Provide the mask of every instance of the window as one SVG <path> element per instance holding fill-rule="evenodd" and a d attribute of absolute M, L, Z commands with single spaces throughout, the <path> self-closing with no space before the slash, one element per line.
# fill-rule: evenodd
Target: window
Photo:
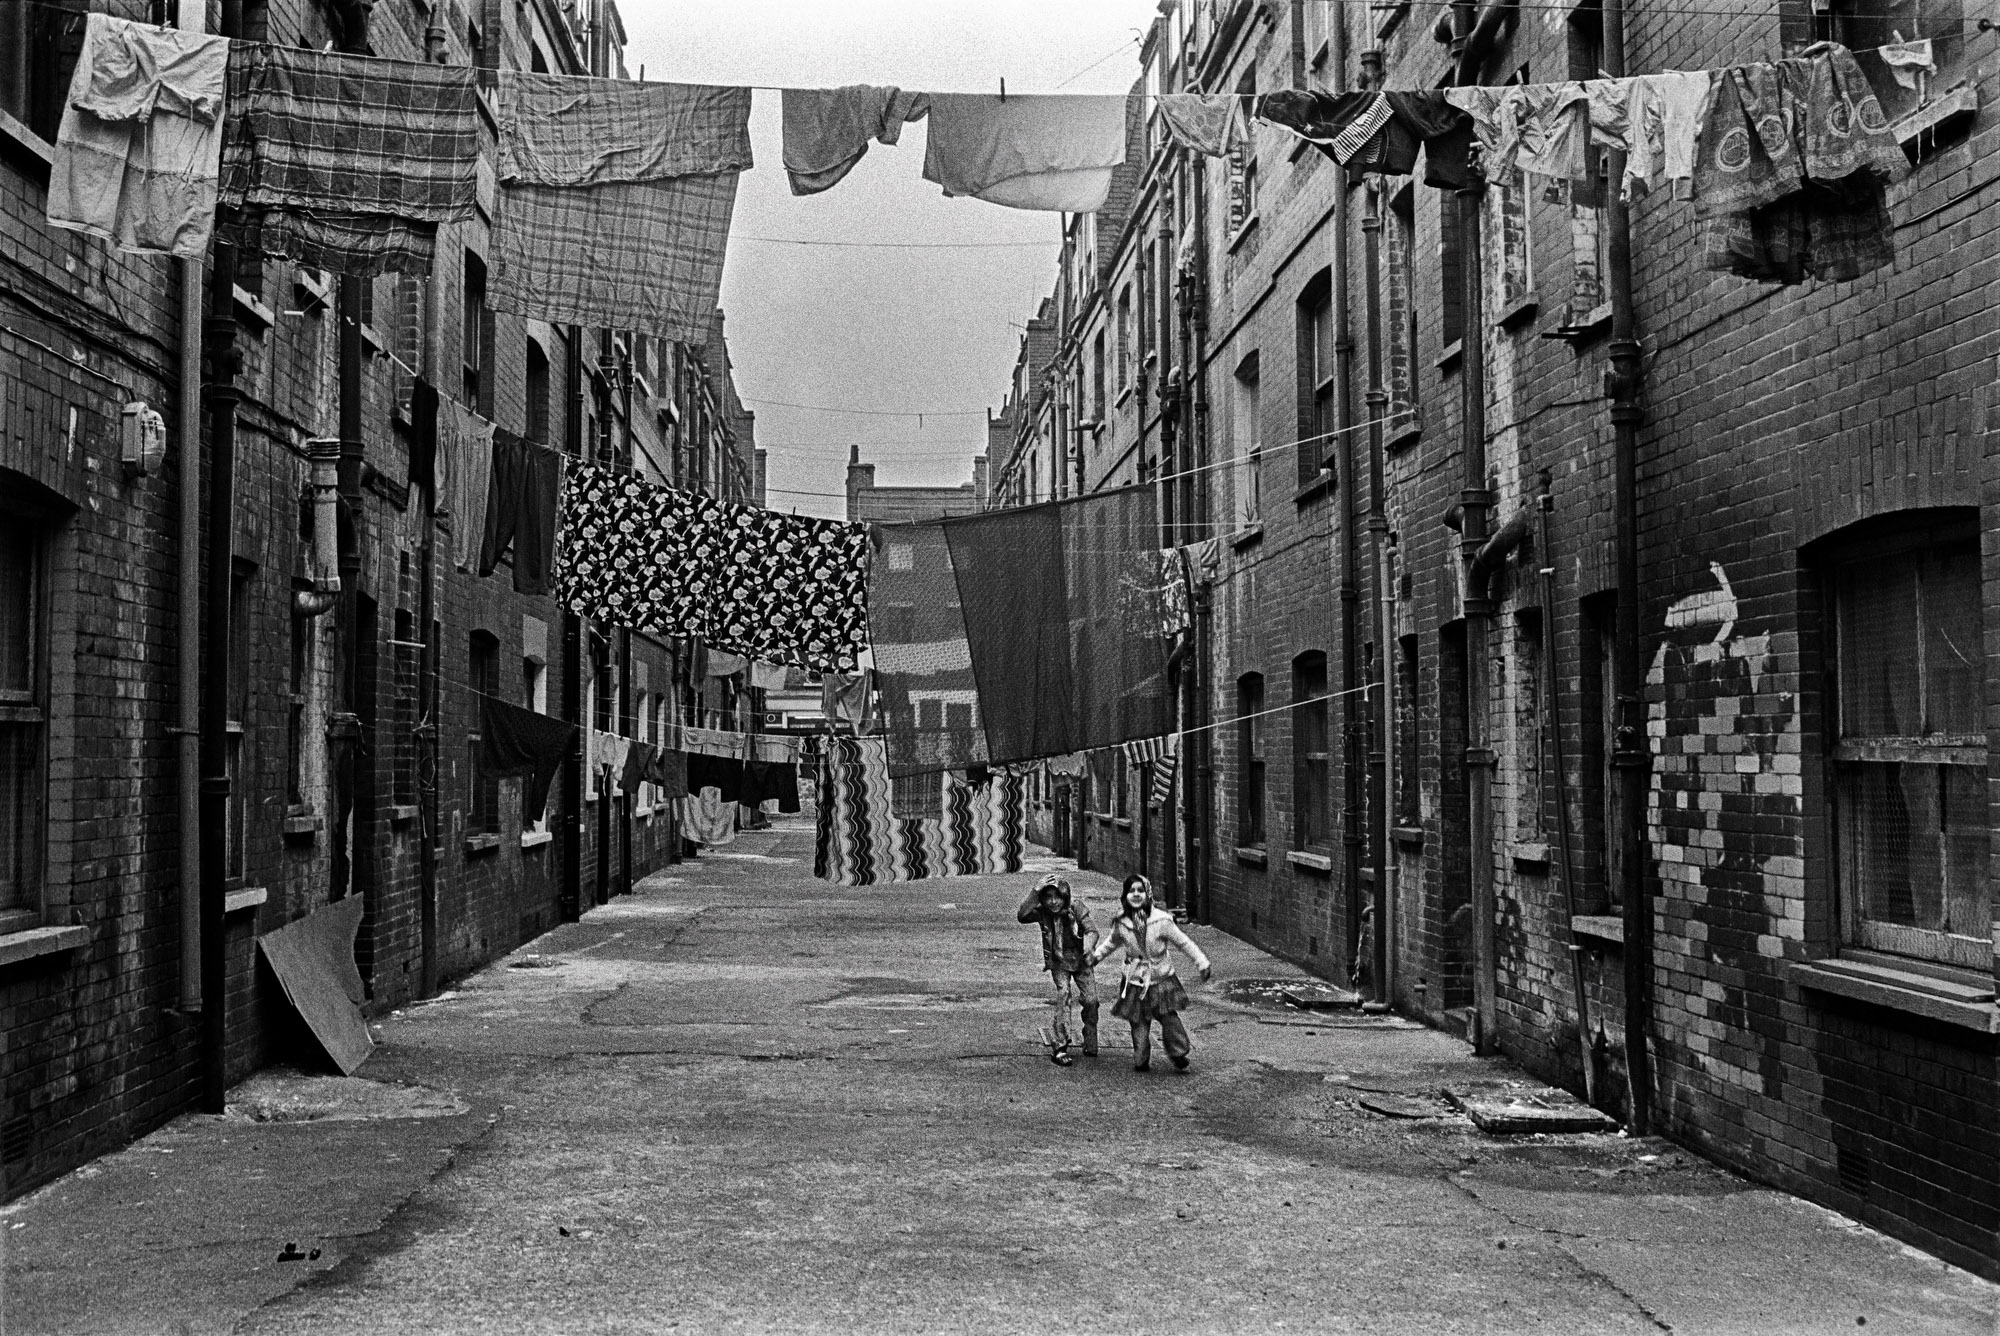
<path fill-rule="evenodd" d="M 1124 818 L 1129 815 L 1128 790 L 1130 779 L 1130 768 L 1128 759 L 1121 748 L 1112 751 L 1112 778 L 1109 809 L 1115 818 Z"/>
<path fill-rule="evenodd" d="M 46 723 L 42 612 L 43 601 L 42 534 L 38 528 L 9 513 L 0 527 L 0 910 L 37 910 L 43 852 L 42 758 Z M 0 9 L 0 23 L 13 17 Z"/>
<path fill-rule="evenodd" d="M 1417 402 L 1416 349 L 1416 311 L 1414 297 L 1415 216 L 1413 187 L 1406 185 L 1391 198 L 1385 225 L 1384 317 L 1387 330 L 1386 387 L 1390 400 L 1387 412 L 1392 424 L 1415 413 Z M 1448 206 L 1452 196 L 1442 196 Z"/>
<path fill-rule="evenodd" d="M 1540 609 L 1525 609 L 1515 613 L 1514 640 L 1514 744 L 1516 781 L 1515 824 L 1516 839 L 1538 842 L 1544 833 L 1543 815 L 1545 788 L 1545 739 L 1543 625 Z"/>
<path fill-rule="evenodd" d="M 1396 733 L 1396 767 L 1397 791 L 1393 798 L 1398 824 L 1415 827 L 1421 824 L 1419 757 L 1419 646 L 1417 636 L 1403 636 L 1397 642 L 1395 721 Z"/>
<path fill-rule="evenodd" d="M 1263 706 L 1264 682 L 1261 674 L 1251 673 L 1239 678 L 1237 691 L 1238 769 L 1238 843 L 1245 847 L 1261 847 L 1265 843 L 1264 808 L 1265 759 Z"/>
<path fill-rule="evenodd" d="M 1252 352 L 1239 364 L 1232 382 L 1232 440 L 1236 461 L 1233 481 L 1235 529 L 1244 529 L 1259 523 L 1261 518 L 1261 398 L 1258 354 Z"/>
<path fill-rule="evenodd" d="M 1105 332 L 1100 329 L 1095 336 L 1092 347 L 1091 381 L 1092 397 L 1092 417 L 1100 427 L 1105 421 L 1107 416 L 1106 381 L 1106 345 Z"/>
<path fill-rule="evenodd" d="M 1229 195 L 1228 228 L 1232 238 L 1257 218 L 1258 169 L 1254 123 L 1250 131 L 1231 148 L 1229 159 Z M 1255 69 L 1245 72 L 1236 89 L 1246 107 L 1251 105 L 1256 91 Z"/>
<path fill-rule="evenodd" d="M 1591 181 L 1586 185 L 1559 182 L 1551 186 L 1551 193 L 1560 199 L 1566 191 L 1572 238 L 1572 284 L 1564 327 L 1578 330 L 1590 324 L 1594 313 L 1605 303 L 1605 276 L 1608 271 L 1609 230 L 1606 215 L 1608 158 L 1603 146 L 1593 143 L 1587 150 Z M 1603 64 L 1603 22 L 1599 0 L 1583 0 L 1570 15 L 1567 28 L 1570 79 L 1597 79 Z"/>
<path fill-rule="evenodd" d="M 468 753 L 470 782 L 466 823 L 468 835 L 496 835 L 500 828 L 499 782 L 485 767 L 479 717 L 475 713 L 473 729 L 468 736 Z M 469 639 L 468 684 L 475 693 L 498 698 L 499 693 L 499 646 L 496 638 L 485 631 L 474 631 Z M 480 704 L 475 700 L 473 706 L 476 711 Z"/>
<path fill-rule="evenodd" d="M 247 726 L 252 647 L 255 633 L 248 620 L 254 566 L 239 559 L 232 570 L 228 634 L 228 713 L 226 721 L 226 769 L 229 785 L 225 827 L 225 879 L 232 884 L 241 884 L 245 875 L 246 823 L 250 809 L 249 797 L 252 750 Z"/>
<path fill-rule="evenodd" d="M 531 339 L 527 342 L 525 378 L 526 402 L 526 436 L 528 440 L 544 444 L 548 444 L 550 425 L 550 362 L 538 342 Z"/>
<path fill-rule="evenodd" d="M 1788 39 L 1839 41 L 1851 49 L 1876 93 L 1886 117 L 1893 125 L 1937 101 L 1939 94 L 1965 83 L 1964 57 L 1967 27 L 1964 0 L 1819 0 L 1808 8 L 1802 0 L 1788 0 L 1785 17 Z M 1877 48 L 1888 43 L 1929 39 L 1937 72 L 1931 75 L 1912 68 L 1901 72 L 1907 83 L 1883 61 Z"/>
<path fill-rule="evenodd" d="M 1832 573 L 1837 848 L 1844 939 L 1854 945 L 1983 969 L 1991 960 L 1992 898 L 1985 879 L 1989 838 L 1979 546 L 1970 524 L 1959 530 L 1932 531 L 1917 541 L 1853 552 Z"/>
<path fill-rule="evenodd" d="M 1132 290 L 1129 284 L 1120 292 L 1117 307 L 1116 352 L 1117 386 L 1122 393 L 1131 384 L 1133 347 L 1132 306 Z"/>
<path fill-rule="evenodd" d="M 405 607 L 395 611 L 393 648 L 394 682 L 393 715 L 395 726 L 392 756 L 392 803 L 407 807 L 416 805 L 416 734 L 418 719 L 419 668 L 422 645 L 416 638 L 414 615 Z M 409 557 L 405 554 L 403 560 L 406 565 Z"/>
<path fill-rule="evenodd" d="M 1293 662 L 1292 742 L 1294 759 L 1294 798 L 1293 847 L 1301 850 L 1331 845 L 1333 833 L 1329 783 L 1330 762 L 1327 660 L 1324 652 L 1312 651 L 1299 655 Z"/>
<path fill-rule="evenodd" d="M 1337 362 L 1330 273 L 1324 270 L 1307 285 L 1297 304 L 1298 445 L 1294 449 L 1300 486 L 1313 482 L 1322 472 L 1321 463 L 1331 447 L 1332 437 L 1338 426 Z"/>
<path fill-rule="evenodd" d="M 485 304 L 486 286 L 485 266 L 480 257 L 468 250 L 465 254 L 461 314 L 461 340 L 463 375 L 463 403 L 477 411 L 483 409 L 486 403 L 483 395 L 489 388 L 485 371 L 490 332 Z"/>
<path fill-rule="evenodd" d="M 397 412 L 407 414 L 413 397 L 417 366 L 421 364 L 423 356 L 424 301 L 427 289 L 426 280 L 414 275 L 395 274 L 390 276 L 393 287 L 394 312 L 391 335 L 394 359 L 391 364 L 392 391 Z"/>
<path fill-rule="evenodd" d="M 1449 191 L 1432 191 L 1439 201 L 1440 239 L 1438 248 L 1440 293 L 1439 303 L 1441 352 L 1462 341 L 1464 334 L 1464 284 L 1465 272 L 1460 211 L 1461 197 Z"/>
<path fill-rule="evenodd" d="M 546 664 L 537 656 L 524 656 L 523 661 L 523 706 L 531 711 L 546 714 L 548 710 Z M 525 783 L 522 787 L 524 796 L 523 824 L 525 833 L 542 833 L 547 830 L 546 807 L 540 812 L 530 812 L 524 807 L 527 787 Z"/>
<path fill-rule="evenodd" d="M 0 3 L 0 108 L 51 144 L 57 137 L 65 96 L 83 40 L 86 4 L 73 0 L 68 5 Z"/>
<path fill-rule="evenodd" d="M 1500 308 L 1496 315 L 1498 321 L 1511 324 L 1509 317 L 1533 295 L 1531 226 L 1533 214 L 1526 181 L 1520 173 L 1514 173 L 1511 180 L 1494 180 L 1489 185 L 1496 193 L 1499 224 Z M 1523 64 L 1508 83 L 1520 85 L 1529 82 L 1529 67 Z"/>

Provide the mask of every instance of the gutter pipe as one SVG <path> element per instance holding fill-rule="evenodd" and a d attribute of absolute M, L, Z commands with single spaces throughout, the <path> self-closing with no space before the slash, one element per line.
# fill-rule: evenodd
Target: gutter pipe
<path fill-rule="evenodd" d="M 1550 532 L 1550 517 L 1553 506 L 1545 471 L 1539 502 L 1538 566 L 1541 580 L 1545 718 L 1550 720 L 1550 757 L 1555 779 L 1559 867 L 1564 891 L 1571 986 L 1586 1100 L 1595 1106 L 1597 1085 L 1587 989 L 1583 975 L 1582 944 L 1574 925 L 1579 909 L 1575 872 L 1566 761 L 1562 738 L 1562 713 L 1559 696 L 1561 676 L 1557 668 L 1558 637 L 1556 633 L 1556 576 Z"/>
<path fill-rule="evenodd" d="M 339 514 L 338 473 L 342 441 L 338 436 L 309 438 L 305 443 L 309 465 L 313 513 L 314 574 L 313 588 L 294 591 L 293 610 L 308 617 L 318 617 L 333 609 L 340 600 L 342 581 L 338 571 L 338 518 Z"/>

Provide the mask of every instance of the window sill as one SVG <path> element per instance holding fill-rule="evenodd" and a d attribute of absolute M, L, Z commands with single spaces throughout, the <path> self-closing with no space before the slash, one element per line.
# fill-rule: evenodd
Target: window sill
<path fill-rule="evenodd" d="M 82 926 L 44 927 L 0 935 L 0 967 L 44 956 L 81 948 L 88 942 L 89 930 Z"/>
<path fill-rule="evenodd" d="M 224 906 L 225 917 L 253 909 L 266 903 L 268 899 L 268 889 L 263 887 L 248 887 L 226 892 Z"/>
<path fill-rule="evenodd" d="M 1494 322 L 1495 326 L 1503 330 L 1514 331 L 1530 322 L 1539 311 L 1539 299 L 1531 293 L 1519 300 L 1502 312 Z"/>
<path fill-rule="evenodd" d="M 1963 122 L 1975 118 L 1980 107 L 1976 88 L 1969 84 L 1944 94 L 1934 102 L 1899 121 L 1890 129 L 1913 163 L 1920 163 L 1938 148 L 1940 141 L 1956 142 L 1951 138 Z"/>
<path fill-rule="evenodd" d="M 1382 8 L 1387 11 L 1377 23 L 1376 34 L 1378 41 L 1387 37 L 1406 17 L 1411 7 L 1410 0 L 1400 0 L 1400 3 L 1385 4 Z"/>
<path fill-rule="evenodd" d="M 1442 373 L 1448 374 L 1456 370 L 1463 357 L 1463 340 L 1459 339 L 1447 344 L 1441 351 L 1435 360 L 1434 365 Z"/>
<path fill-rule="evenodd" d="M 1128 383 L 1117 395 L 1113 404 L 1114 408 L 1122 411 L 1128 402 L 1133 398 L 1134 390 Z"/>
<path fill-rule="evenodd" d="M 1849 959 L 1826 959 L 1813 961 L 1788 961 L 1783 966 L 1786 976 L 1803 990 L 1829 994 L 1983 1033 L 2000 1035 L 2000 1011 L 1992 987 L 1960 983 L 1869 962 Z"/>
<path fill-rule="evenodd" d="M 1234 849 L 1234 855 L 1237 861 L 1247 866 L 1262 868 L 1268 866 L 1268 858 L 1266 850 L 1262 847 L 1246 847 L 1240 846 Z"/>
<path fill-rule="evenodd" d="M 21 157 L 28 159 L 31 172 L 46 186 L 53 164 L 54 146 L 29 129 L 27 125 L 4 111 L 0 111 L 0 138 Z"/>
<path fill-rule="evenodd" d="M 1244 220 L 1231 235 L 1226 244 L 1226 252 L 1234 254 L 1259 226 L 1259 216 L 1253 213 Z"/>
<path fill-rule="evenodd" d="M 1572 915 L 1570 922 L 1572 935 L 1622 945 L 1624 940 L 1624 927 L 1622 917 L 1617 915 Z"/>
<path fill-rule="evenodd" d="M 1589 311 L 1581 321 L 1573 325 L 1561 325 L 1543 332 L 1542 337 L 1570 342 L 1573 346 L 1580 346 L 1608 332 L 1611 324 L 1611 304 L 1607 301 Z"/>
<path fill-rule="evenodd" d="M 524 851 L 542 846 L 551 843 L 553 839 L 553 831 L 534 831 L 521 834 L 519 841 L 520 846 Z"/>
<path fill-rule="evenodd" d="M 374 357 L 384 359 L 388 358 L 388 349 L 376 328 L 370 324 L 363 324 L 361 331 L 361 338 L 365 352 Z"/>
<path fill-rule="evenodd" d="M 260 336 L 271 328 L 275 322 L 274 312 L 257 295 L 238 285 L 232 285 L 233 304 L 240 323 L 250 327 Z"/>
<path fill-rule="evenodd" d="M 1547 872 L 1550 861 L 1550 848 L 1546 842 L 1515 842 L 1510 851 L 1512 861 L 1517 868 L 1533 871 Z"/>
<path fill-rule="evenodd" d="M 1132 818 L 1127 817 L 1115 817 L 1112 822 L 1116 827 L 1129 830 L 1133 824 Z"/>
<path fill-rule="evenodd" d="M 1264 532 L 1262 521 L 1248 525 L 1228 536 L 1227 540 L 1231 546 L 1239 551 L 1262 540 Z"/>
<path fill-rule="evenodd" d="M 413 804 L 391 805 L 388 809 L 389 820 L 394 824 L 401 824 L 414 819 L 418 815 L 419 807 Z"/>
<path fill-rule="evenodd" d="M 1425 841 L 1425 832 L 1421 825 L 1398 825 L 1392 828 L 1392 836 L 1397 844 L 1408 847 L 1421 847 Z"/>
<path fill-rule="evenodd" d="M 322 820 L 318 815 L 308 810 L 286 814 L 282 822 L 283 837 L 288 840 L 315 838 L 322 827 Z"/>
<path fill-rule="evenodd" d="M 1323 874 L 1331 874 L 1333 867 L 1333 860 L 1331 856 L 1299 850 L 1293 850 L 1286 853 L 1286 861 L 1293 866 Z"/>
<path fill-rule="evenodd" d="M 1422 437 L 1422 427 L 1420 419 L 1413 411 L 1402 425 L 1388 428 L 1385 443 L 1385 450 L 1395 452 L 1415 443 Z"/>
<path fill-rule="evenodd" d="M 314 275 L 312 271 L 302 267 L 294 272 L 294 296 L 302 308 L 297 314 L 306 315 L 315 314 L 331 307 L 332 299 L 327 283 Z"/>
<path fill-rule="evenodd" d="M 481 834 L 466 837 L 463 842 L 463 852 L 467 858 L 497 850 L 501 842 L 501 837 L 496 834 Z"/>
<path fill-rule="evenodd" d="M 1318 475 L 1301 486 L 1295 494 L 1293 499 L 1296 506 L 1303 507 L 1332 493 L 1335 489 L 1336 479 L 1331 470 L 1323 469 Z"/>

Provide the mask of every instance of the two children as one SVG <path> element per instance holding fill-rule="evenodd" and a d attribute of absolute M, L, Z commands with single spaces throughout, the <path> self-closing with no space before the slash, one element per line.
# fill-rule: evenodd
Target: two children
<path fill-rule="evenodd" d="M 1083 1015 L 1083 1053 L 1096 1055 L 1099 1002 L 1093 967 L 1121 948 L 1124 954 L 1120 993 L 1112 1012 L 1131 1026 L 1135 1071 L 1149 1069 L 1152 1023 L 1159 1022 L 1166 1053 L 1176 1069 L 1187 1069 L 1190 1040 L 1179 1014 L 1188 998 L 1175 969 L 1169 948 L 1179 947 L 1206 981 L 1212 972 L 1209 960 L 1178 926 L 1169 912 L 1154 905 L 1149 881 L 1139 874 L 1128 876 L 1121 887 L 1120 910 L 1108 938 L 1099 939 L 1086 908 L 1074 898 L 1066 881 L 1052 873 L 1040 879 L 1018 911 L 1018 921 L 1041 926 L 1045 964 L 1056 990 L 1057 1021 L 1051 1057 L 1058 1065 L 1069 1066 L 1069 1022 L 1071 998 L 1081 1003 Z"/>

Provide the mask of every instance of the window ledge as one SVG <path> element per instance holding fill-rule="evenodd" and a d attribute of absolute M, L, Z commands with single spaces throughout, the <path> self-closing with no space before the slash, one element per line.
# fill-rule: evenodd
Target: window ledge
<path fill-rule="evenodd" d="M 1320 499 L 1335 490 L 1336 477 L 1331 470 L 1323 468 L 1318 475 L 1301 486 L 1293 498 L 1295 505 L 1302 507 Z"/>
<path fill-rule="evenodd" d="M 1234 850 L 1235 859 L 1240 863 L 1250 866 L 1262 868 L 1268 866 L 1268 856 L 1266 850 L 1262 847 L 1248 847 L 1240 846 Z"/>
<path fill-rule="evenodd" d="M 1463 340 L 1459 339 L 1451 342 L 1442 349 L 1435 360 L 1434 365 L 1439 371 L 1448 373 L 1457 367 L 1463 356 Z"/>
<path fill-rule="evenodd" d="M 417 805 L 411 804 L 391 805 L 388 809 L 388 816 L 391 822 L 399 824 L 413 819 L 418 815 L 419 809 Z"/>
<path fill-rule="evenodd" d="M 1501 329 L 1512 331 L 1528 323 L 1539 312 L 1539 299 L 1533 293 L 1529 293 L 1505 309 L 1494 321 L 1495 326 Z"/>
<path fill-rule="evenodd" d="M 234 304 L 240 320 L 254 328 L 260 335 L 270 329 L 276 320 L 274 314 L 259 296 L 250 292 L 239 285 L 232 285 Z"/>
<path fill-rule="evenodd" d="M 1607 300 L 1586 313 L 1578 323 L 1567 325 L 1558 325 L 1553 329 L 1544 331 L 1541 337 L 1569 342 L 1574 346 L 1588 342 L 1609 331 L 1612 315 L 1611 304 Z"/>
<path fill-rule="evenodd" d="M 1516 867 L 1532 870 L 1547 871 L 1550 861 L 1550 848 L 1546 842 L 1516 842 L 1510 851 L 1512 860 Z"/>
<path fill-rule="evenodd" d="M 520 837 L 520 847 L 524 850 L 535 848 L 553 842 L 553 832 L 549 831 L 524 832 Z"/>
<path fill-rule="evenodd" d="M 1225 247 L 1227 252 L 1234 253 L 1259 226 L 1259 216 L 1251 213 L 1231 235 Z"/>
<path fill-rule="evenodd" d="M 1784 961 L 1783 969 L 1788 978 L 1802 989 L 1838 996 L 1988 1034 L 2000 1034 L 2000 1004 L 1995 1004 L 1993 988 L 1954 982 L 1859 960 Z"/>
<path fill-rule="evenodd" d="M 1286 861 L 1293 866 L 1324 874 L 1330 874 L 1334 868 L 1332 856 L 1299 850 L 1287 851 Z"/>
<path fill-rule="evenodd" d="M 1572 915 L 1570 922 L 1572 936 L 1591 938 L 1622 945 L 1624 938 L 1623 917 L 1616 915 Z"/>
<path fill-rule="evenodd" d="M 1122 410 L 1127 403 L 1132 399 L 1134 392 L 1132 385 L 1128 383 L 1125 387 L 1120 390 L 1114 401 L 1113 407 Z"/>
<path fill-rule="evenodd" d="M 1265 528 L 1260 521 L 1246 526 L 1229 535 L 1227 540 L 1234 549 L 1241 550 L 1262 540 Z"/>
<path fill-rule="evenodd" d="M 322 819 L 310 810 L 288 813 L 284 816 L 282 826 L 283 835 L 285 839 L 313 838 L 322 828 Z"/>
<path fill-rule="evenodd" d="M 469 857 L 493 851 L 500 847 L 501 837 L 496 834 L 481 834 L 466 837 L 463 842 L 464 854 Z"/>
<path fill-rule="evenodd" d="M 1394 452 L 1413 444 L 1421 438 L 1422 432 L 1421 419 L 1414 413 L 1410 413 L 1401 426 L 1388 426 L 1384 449 Z"/>
<path fill-rule="evenodd" d="M 0 967 L 47 955 L 68 951 L 84 946 L 89 939 L 89 930 L 82 926 L 44 927 L 0 935 Z"/>
<path fill-rule="evenodd" d="M 0 138 L 4 138 L 29 155 L 40 161 L 45 171 L 53 167 L 54 146 L 31 130 L 25 123 L 4 111 L 0 111 Z"/>
<path fill-rule="evenodd" d="M 1421 847 L 1425 841 L 1425 831 L 1421 825 L 1396 825 L 1392 831 L 1393 838 L 1400 846 Z"/>
<path fill-rule="evenodd" d="M 268 889 L 263 887 L 247 887 L 227 892 L 225 896 L 224 909 L 225 916 L 231 915 L 253 909 L 266 903 L 268 899 Z"/>
<path fill-rule="evenodd" d="M 388 349 L 375 326 L 371 324 L 364 324 L 361 329 L 361 337 L 364 348 L 369 355 L 384 359 L 388 358 Z"/>
<path fill-rule="evenodd" d="M 302 309 L 298 314 L 314 314 L 332 307 L 332 297 L 327 284 L 303 266 L 294 273 L 295 300 L 299 300 Z"/>
<path fill-rule="evenodd" d="M 1976 117 L 1979 107 L 1977 88 L 1968 83 L 1942 95 L 1935 101 L 1897 122 L 1891 129 L 1903 150 L 1919 163 L 1929 154 L 1924 142 L 1927 135 L 1932 147 L 1961 121 Z"/>
<path fill-rule="evenodd" d="M 1134 823 L 1130 817 L 1113 817 L 1113 823 L 1116 827 L 1124 829 L 1130 829 Z"/>

